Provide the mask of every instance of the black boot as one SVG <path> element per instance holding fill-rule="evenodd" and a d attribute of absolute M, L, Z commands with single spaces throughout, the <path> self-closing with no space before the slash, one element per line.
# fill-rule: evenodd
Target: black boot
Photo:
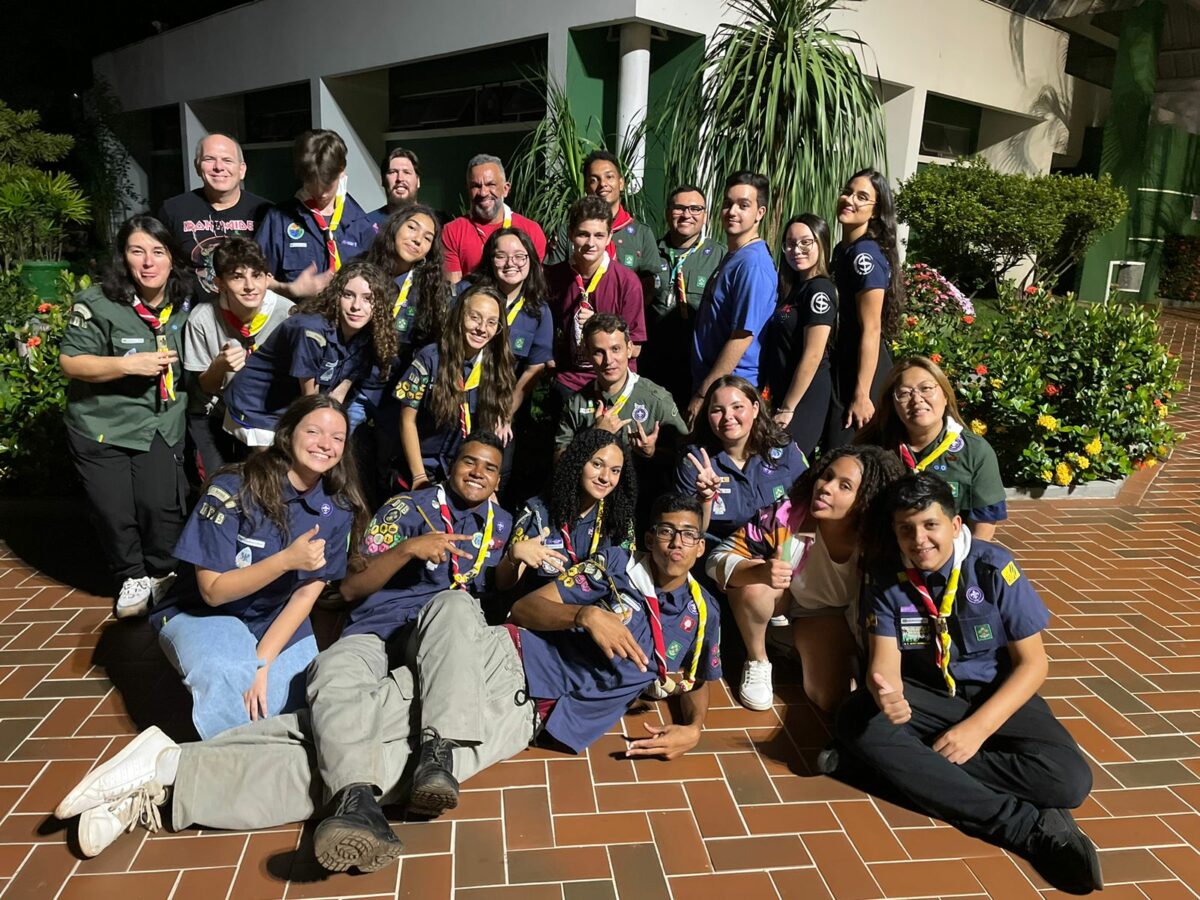
<path fill-rule="evenodd" d="M 1025 856 L 1041 876 L 1054 887 L 1067 893 L 1080 895 L 1103 889 L 1103 881 L 1099 859 L 1095 847 L 1075 822 L 1069 811 L 1060 809 L 1045 809 L 1041 814 L 1023 849 Z"/>
<path fill-rule="evenodd" d="M 443 740 L 435 729 L 426 726 L 422 731 L 417 765 L 414 772 L 409 811 L 416 814 L 435 817 L 447 810 L 455 808 L 458 802 L 459 784 L 452 773 L 453 765 L 450 742 Z"/>
<path fill-rule="evenodd" d="M 329 871 L 343 872 L 353 867 L 364 873 L 378 870 L 393 862 L 402 852 L 403 844 L 393 831 L 374 796 L 373 788 L 368 784 L 352 784 L 339 791 L 334 797 L 335 811 L 317 826 L 314 836 L 314 851 L 320 865 Z"/>

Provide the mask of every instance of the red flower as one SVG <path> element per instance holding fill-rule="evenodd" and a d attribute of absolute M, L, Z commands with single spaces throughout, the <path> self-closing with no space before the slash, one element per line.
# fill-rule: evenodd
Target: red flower
<path fill-rule="evenodd" d="M 930 357 L 931 362 L 936 364 L 940 364 L 943 358 L 941 354 L 933 353 Z"/>
<path fill-rule="evenodd" d="M 1133 389 L 1132 385 L 1130 384 L 1126 384 L 1124 388 L 1128 391 L 1132 391 Z"/>
<path fill-rule="evenodd" d="M 41 337 L 36 335 L 29 338 L 26 342 L 26 346 L 32 348 L 37 347 L 41 345 L 42 341 Z"/>
<path fill-rule="evenodd" d="M 980 364 L 975 367 L 975 373 L 981 376 L 988 374 L 988 369 L 985 364 Z"/>
<path fill-rule="evenodd" d="M 1061 389 L 1059 386 L 1052 384 L 1047 384 L 1045 387 L 1045 394 L 1049 397 L 1054 397 L 1061 393 Z"/>
<path fill-rule="evenodd" d="M 37 308 L 37 311 L 40 315 L 48 312 L 54 308 L 54 304 L 48 302 L 40 304 Z"/>
<path fill-rule="evenodd" d="M 1152 404 L 1156 407 L 1162 407 L 1163 405 L 1162 400 L 1160 399 L 1155 399 Z"/>
<path fill-rule="evenodd" d="M 964 324 L 970 325 L 975 322 L 975 316 L 970 314 L 962 316 L 962 320 Z"/>
<path fill-rule="evenodd" d="M 914 316 L 909 316 L 906 320 L 906 324 L 910 327 L 915 327 L 918 323 L 918 319 Z"/>
<path fill-rule="evenodd" d="M 1032 295 L 1038 293 L 1038 287 L 1035 285 L 1030 285 L 1025 288 L 1024 293 L 1027 295 Z"/>

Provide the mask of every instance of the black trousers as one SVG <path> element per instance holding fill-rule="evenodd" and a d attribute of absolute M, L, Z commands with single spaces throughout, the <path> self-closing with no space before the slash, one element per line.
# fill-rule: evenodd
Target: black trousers
<path fill-rule="evenodd" d="M 832 395 L 822 447 L 827 450 L 851 444 L 859 430 L 844 426 L 847 411 L 852 403 L 857 382 L 857 358 L 834 365 Z M 878 360 L 872 381 L 870 396 L 874 405 L 878 408 L 882 402 L 892 403 L 892 397 L 882 397 L 883 385 L 893 366 L 893 360 L 885 338 L 881 337 Z"/>
<path fill-rule="evenodd" d="M 811 465 L 814 460 L 814 452 L 825 432 L 832 401 L 832 381 L 828 367 L 821 367 L 815 374 L 805 394 L 796 408 L 786 430 L 793 440 L 805 454 Z"/>
<path fill-rule="evenodd" d="M 121 581 L 128 578 L 149 576 L 160 577 L 174 571 L 178 564 L 172 552 L 184 525 L 187 486 L 184 468 L 184 441 L 169 446 L 159 433 L 147 451 L 137 451 L 91 440 L 67 429 L 71 455 L 92 506 L 98 535 L 114 576 Z"/>
<path fill-rule="evenodd" d="M 847 699 L 837 714 L 837 735 L 842 744 L 879 776 L 891 784 L 920 808 L 966 832 L 1011 849 L 1021 849 L 1043 808 L 1077 808 L 1086 798 L 1092 786 L 1092 774 L 1078 746 L 1038 694 L 1020 708 L 982 746 L 975 756 L 962 765 L 952 763 L 931 748 L 939 734 L 965 719 L 991 695 L 991 685 L 958 684 L 958 695 L 953 698 L 906 679 L 903 692 L 912 710 L 912 719 L 901 727 L 891 724 L 878 708 L 871 694 L 863 688 Z"/>
<path fill-rule="evenodd" d="M 188 435 L 199 456 L 198 472 L 203 480 L 208 480 L 224 465 L 244 460 L 250 448 L 223 430 L 221 418 L 208 415 L 188 415 L 187 420 Z"/>

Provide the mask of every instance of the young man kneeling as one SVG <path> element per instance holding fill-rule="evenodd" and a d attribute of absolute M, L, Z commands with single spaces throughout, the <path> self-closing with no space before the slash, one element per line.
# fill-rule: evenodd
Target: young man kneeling
<path fill-rule="evenodd" d="M 959 517 L 949 485 L 931 474 L 915 473 L 893 483 L 889 493 L 892 526 L 902 559 L 900 566 L 874 575 L 864 600 L 871 655 L 865 687 L 846 701 L 837 716 L 837 737 L 850 752 L 929 814 L 1024 857 L 1057 889 L 1082 895 L 1104 887 L 1097 852 L 1066 810 L 1080 806 L 1090 791 L 1093 777 L 1077 745 L 1037 692 L 1049 667 L 1040 634 L 1049 622 L 1049 611 L 1006 549 L 971 536 Z"/>
<path fill-rule="evenodd" d="M 632 555 L 620 547 L 608 548 L 515 604 L 510 625 L 487 627 L 478 602 L 463 590 L 442 590 L 417 616 L 415 665 L 395 667 L 365 692 L 380 709 L 375 783 L 351 786 L 354 803 L 341 802 L 316 828 L 313 850 L 326 869 L 373 871 L 393 862 L 403 848 L 379 808 L 383 803 L 430 809 L 422 794 L 440 798 L 434 809 L 454 807 L 460 782 L 545 736 L 573 751 L 581 751 L 612 727 L 646 688 L 655 688 L 660 695 L 682 690 L 683 724 L 646 726 L 650 736 L 631 741 L 627 755 L 676 757 L 697 746 L 708 703 L 707 681 L 720 677 L 718 608 L 688 573 L 704 550 L 697 500 L 669 494 L 656 502 L 644 541 L 650 552 Z M 254 830 L 307 819 L 328 803 L 331 792 L 321 777 L 322 734 L 307 711 L 252 722 L 205 742 L 177 745 L 156 728 L 149 729 L 83 779 L 55 809 L 60 820 L 79 815 L 80 847 L 93 856 L 140 823 L 153 831 L 161 825 L 161 807 L 170 804 L 171 825 Z M 449 752 L 425 754 L 412 704 L 445 711 L 439 744 Z"/>

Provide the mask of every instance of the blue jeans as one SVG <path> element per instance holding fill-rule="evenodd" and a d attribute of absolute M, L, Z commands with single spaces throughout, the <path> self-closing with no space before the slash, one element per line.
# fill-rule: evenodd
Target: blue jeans
<path fill-rule="evenodd" d="M 193 699 L 193 723 L 201 738 L 206 739 L 250 721 L 243 698 L 244 693 L 251 687 L 257 670 L 257 639 L 239 618 L 228 615 L 195 616 L 180 612 L 164 625 L 160 633 L 160 642 L 167 657 L 180 674 Z M 305 669 L 318 653 L 315 637 L 309 635 L 281 652 L 270 665 L 268 676 L 267 711 L 270 717 L 305 707 Z"/>

